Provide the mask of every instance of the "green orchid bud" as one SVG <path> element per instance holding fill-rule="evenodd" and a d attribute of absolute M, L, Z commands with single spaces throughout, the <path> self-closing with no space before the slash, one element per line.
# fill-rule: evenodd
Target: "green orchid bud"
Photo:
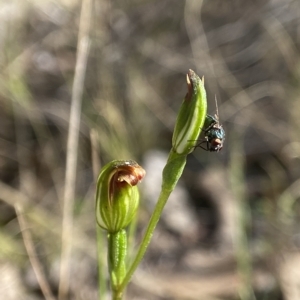
<path fill-rule="evenodd" d="M 187 81 L 188 91 L 184 99 L 179 112 L 176 123 L 173 135 L 172 141 L 173 149 L 177 154 L 181 154 L 186 155 L 192 152 L 195 146 L 195 142 L 197 139 L 202 129 L 205 120 L 207 109 L 207 103 L 206 92 L 204 86 L 204 78 L 200 79 L 198 75 L 193 71 L 189 70 L 187 77 Z"/>
<path fill-rule="evenodd" d="M 139 193 L 136 185 L 140 182 L 145 175 L 145 170 L 133 161 L 122 161 L 116 160 L 105 165 L 100 173 L 97 184 L 96 201 L 96 218 L 99 226 L 111 233 L 117 232 L 125 228 L 132 220 L 137 210 L 139 202 Z"/>

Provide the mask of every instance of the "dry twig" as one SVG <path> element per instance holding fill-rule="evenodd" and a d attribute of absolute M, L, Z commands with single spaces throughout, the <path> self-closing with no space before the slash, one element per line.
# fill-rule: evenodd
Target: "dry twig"
<path fill-rule="evenodd" d="M 90 41 L 89 35 L 92 12 L 92 0 L 83 0 L 82 3 L 78 38 L 76 66 L 72 91 L 72 97 L 70 117 L 68 141 L 67 142 L 67 156 L 65 180 L 64 202 L 63 207 L 62 242 L 62 248 L 60 274 L 59 293 L 59 299 L 65 299 L 68 293 L 69 287 L 70 264 L 70 260 L 72 248 L 73 207 L 75 194 L 75 188 L 77 164 L 77 159 L 80 121 L 82 97 L 87 61 L 89 51 Z"/>

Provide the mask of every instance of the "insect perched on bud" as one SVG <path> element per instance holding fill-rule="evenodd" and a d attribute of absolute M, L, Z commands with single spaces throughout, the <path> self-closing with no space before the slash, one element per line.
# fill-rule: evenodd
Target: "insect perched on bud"
<path fill-rule="evenodd" d="M 219 122 L 219 115 L 218 110 L 217 101 L 215 98 L 216 104 L 216 113 L 214 116 L 208 115 L 206 116 L 204 134 L 204 140 L 203 140 L 194 147 L 199 147 L 207 151 L 214 152 L 220 152 L 223 147 L 223 146 L 225 139 L 225 132 L 222 126 Z"/>

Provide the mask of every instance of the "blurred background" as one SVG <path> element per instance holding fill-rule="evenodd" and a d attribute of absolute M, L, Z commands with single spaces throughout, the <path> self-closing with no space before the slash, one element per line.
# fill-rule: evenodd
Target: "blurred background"
<path fill-rule="evenodd" d="M 62 260 L 70 265 L 69 299 L 97 299 L 97 260 L 94 209 L 95 177 L 102 165 L 114 159 L 134 159 L 148 172 L 141 186 L 142 202 L 137 223 L 136 240 L 132 250 L 136 248 L 155 204 L 161 183 L 160 174 L 171 146 L 172 131 L 178 110 L 187 90 L 185 76 L 189 69 L 204 77 L 208 98 L 208 112 L 213 115 L 216 111 L 214 96 L 218 99 L 219 119 L 226 132 L 224 147 L 220 153 L 211 153 L 198 148 L 191 154 L 179 185 L 167 205 L 144 260 L 129 285 L 126 299 L 235 300 L 300 300 L 300 294 L 300 100 L 300 2 L 296 0 L 265 0 L 261 1 L 233 0 L 188 0 L 184 1 L 160 0 L 82 0 L 0 0 L 0 7 L 0 227 L 0 299 L 12 300 L 19 299 L 57 299 Z M 81 109 L 77 167 L 66 157 L 74 156 L 74 147 L 67 147 L 71 103 L 78 101 L 77 112 Z M 65 193 L 68 185 L 75 195 Z"/>

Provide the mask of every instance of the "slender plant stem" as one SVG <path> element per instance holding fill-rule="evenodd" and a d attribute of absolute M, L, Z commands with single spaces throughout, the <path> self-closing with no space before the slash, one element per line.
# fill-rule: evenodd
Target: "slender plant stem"
<path fill-rule="evenodd" d="M 123 295 L 124 294 L 117 291 L 114 291 L 113 289 L 113 293 L 112 300 L 122 300 Z"/>
<path fill-rule="evenodd" d="M 237 134 L 230 140 L 232 147 L 230 164 L 231 172 L 231 178 L 232 189 L 236 198 L 237 214 L 237 236 L 236 247 L 237 269 L 240 279 L 239 295 L 241 300 L 256 300 L 255 295 L 251 284 L 252 280 L 252 267 L 251 254 L 249 250 L 249 246 L 247 234 L 247 226 L 251 217 L 246 195 L 244 180 L 243 176 L 244 160 L 243 151 L 241 148 L 241 137 L 243 135 L 241 130 L 235 133 Z"/>
<path fill-rule="evenodd" d="M 106 278 L 107 272 L 106 274 L 105 267 L 106 253 L 104 253 L 106 248 L 105 245 L 105 234 L 103 230 L 97 225 L 96 231 L 97 237 L 97 242 L 98 262 L 98 290 L 99 288 L 98 296 L 99 300 L 104 300 L 105 298 L 107 293 Z"/>
<path fill-rule="evenodd" d="M 160 194 L 156 205 L 147 227 L 146 231 L 135 258 L 124 279 L 118 290 L 119 295 L 121 295 L 129 282 L 134 272 L 140 263 L 147 249 L 152 237 L 154 231 L 162 213 L 164 207 L 171 193 L 174 189 L 183 171 L 186 161 L 186 156 L 177 157 L 179 156 L 171 150 L 168 161 L 163 173 L 163 178 L 162 189 Z M 122 299 L 121 298 L 113 298 L 113 300 Z"/>
<path fill-rule="evenodd" d="M 40 262 L 37 255 L 33 241 L 31 233 L 28 228 L 27 222 L 24 216 L 24 211 L 21 204 L 15 204 L 15 208 L 18 220 L 22 234 L 24 244 L 31 264 L 42 292 L 46 300 L 56 300 L 52 292 L 49 284 L 46 278 L 44 271 Z"/>
<path fill-rule="evenodd" d="M 70 281 L 70 260 L 72 248 L 73 213 L 74 200 L 75 196 L 75 187 L 77 164 L 77 159 L 81 108 L 83 90 L 85 75 L 90 43 L 89 35 L 92 12 L 92 0 L 83 0 L 82 3 L 80 24 L 79 27 L 76 65 L 73 85 L 72 90 L 72 97 L 68 138 L 67 145 L 67 155 L 65 181 L 64 199 L 63 208 L 62 241 L 62 247 L 60 273 L 59 292 L 59 299 L 61 300 L 66 299 L 68 293 Z"/>
<path fill-rule="evenodd" d="M 123 280 L 126 274 L 126 266 L 127 244 L 127 233 L 125 229 L 123 229 L 117 232 L 108 234 L 108 261 L 110 277 L 111 286 L 112 290 L 118 290 L 119 285 Z"/>
<path fill-rule="evenodd" d="M 96 222 L 96 233 L 97 243 L 98 277 L 98 300 L 102 300 L 106 299 L 107 295 L 106 274 L 107 276 L 106 270 L 106 266 L 105 262 L 107 255 L 106 251 L 105 238 L 105 234 L 103 230 L 99 227 Z M 99 149 L 98 144 L 97 133 L 95 129 L 91 129 L 90 133 L 91 147 L 92 165 L 93 171 L 94 183 L 96 184 L 101 164 L 99 158 Z"/>
<path fill-rule="evenodd" d="M 136 256 L 129 270 L 128 271 L 124 280 L 120 286 L 119 291 L 124 290 L 124 289 L 130 281 L 131 277 L 136 269 L 140 263 L 147 249 L 151 239 L 154 231 L 161 215 L 163 209 L 168 199 L 171 192 L 171 191 L 166 192 L 162 190 L 154 211 L 150 220 L 143 239 L 141 243 Z"/>

